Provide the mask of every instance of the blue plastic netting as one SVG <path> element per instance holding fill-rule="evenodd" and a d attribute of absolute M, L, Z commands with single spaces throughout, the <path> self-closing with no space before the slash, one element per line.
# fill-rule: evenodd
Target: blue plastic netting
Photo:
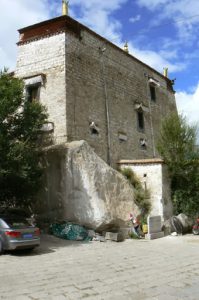
<path fill-rule="evenodd" d="M 55 223 L 50 226 L 50 229 L 53 235 L 63 239 L 80 241 L 85 240 L 90 240 L 90 238 L 88 234 L 88 230 L 84 227 L 80 225 L 71 223 Z"/>

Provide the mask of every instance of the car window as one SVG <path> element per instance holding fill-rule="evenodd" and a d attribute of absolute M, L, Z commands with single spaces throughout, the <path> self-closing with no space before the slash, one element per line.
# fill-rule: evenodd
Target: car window
<path fill-rule="evenodd" d="M 31 226 L 31 224 L 24 218 L 16 216 L 6 216 L 2 217 L 2 220 L 10 227 L 18 228 L 22 228 Z"/>

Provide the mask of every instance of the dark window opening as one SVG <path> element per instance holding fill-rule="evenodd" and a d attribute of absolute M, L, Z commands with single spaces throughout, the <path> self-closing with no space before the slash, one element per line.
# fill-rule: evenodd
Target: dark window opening
<path fill-rule="evenodd" d="M 146 150 L 147 148 L 147 143 L 145 139 L 141 138 L 140 141 L 140 146 L 141 150 Z"/>
<path fill-rule="evenodd" d="M 96 126 L 95 122 L 90 122 L 89 126 L 90 128 L 90 133 L 93 135 L 99 135 L 99 129 L 97 125 Z"/>
<path fill-rule="evenodd" d="M 98 135 L 99 134 L 98 130 L 94 128 L 90 128 L 92 136 L 93 135 Z"/>
<path fill-rule="evenodd" d="M 39 101 L 40 93 L 40 85 L 31 85 L 26 87 L 27 100 L 31 102 L 38 101 Z"/>
<path fill-rule="evenodd" d="M 151 100 L 155 102 L 156 100 L 156 90 L 154 85 L 150 85 L 150 92 Z"/>
<path fill-rule="evenodd" d="M 137 111 L 137 116 L 138 130 L 143 131 L 144 129 L 144 115 L 142 111 Z"/>

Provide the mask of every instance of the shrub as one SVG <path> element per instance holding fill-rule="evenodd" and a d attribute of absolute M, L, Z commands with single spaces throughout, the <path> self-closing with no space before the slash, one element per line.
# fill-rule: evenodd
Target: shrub
<path fill-rule="evenodd" d="M 151 209 L 150 197 L 150 193 L 148 189 L 144 189 L 140 181 L 134 172 L 129 168 L 123 168 L 125 169 L 121 169 L 120 171 L 128 180 L 133 187 L 135 191 L 135 203 L 137 204 L 141 211 L 142 217 L 142 219 L 146 217 L 149 213 Z"/>
<path fill-rule="evenodd" d="M 199 212 L 199 152 L 196 144 L 197 126 L 195 125 L 190 126 L 187 121 L 182 115 L 172 114 L 163 120 L 157 145 L 158 150 L 168 167 L 170 173 L 172 198 L 175 214 L 183 213 L 191 217 L 196 216 Z"/>

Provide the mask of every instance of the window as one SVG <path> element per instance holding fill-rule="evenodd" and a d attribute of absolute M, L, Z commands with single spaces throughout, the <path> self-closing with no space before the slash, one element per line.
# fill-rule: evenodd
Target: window
<path fill-rule="evenodd" d="M 144 131 L 144 115 L 142 110 L 138 110 L 140 111 L 137 111 L 137 120 L 138 130 L 140 131 Z"/>
<path fill-rule="evenodd" d="M 98 135 L 99 134 L 98 130 L 94 128 L 90 128 L 91 134 L 94 135 Z"/>
<path fill-rule="evenodd" d="M 154 85 L 150 84 L 150 92 L 151 100 L 155 102 L 156 100 L 156 90 Z"/>
<path fill-rule="evenodd" d="M 30 85 L 26 87 L 26 90 L 27 100 L 31 102 L 38 101 L 39 101 L 40 95 L 40 85 L 36 84 L 37 85 Z"/>
<path fill-rule="evenodd" d="M 28 228 L 31 224 L 23 217 L 19 216 L 4 216 L 6 217 L 2 217 L 3 221 L 9 226 L 7 227 L 23 228 L 28 226 Z"/>
<path fill-rule="evenodd" d="M 118 132 L 118 137 L 120 142 L 126 142 L 127 141 L 127 137 L 126 133 L 120 132 Z"/>
<path fill-rule="evenodd" d="M 89 126 L 91 135 L 95 135 L 95 136 L 99 135 L 99 129 L 97 125 L 96 126 L 95 122 L 90 122 Z"/>
<path fill-rule="evenodd" d="M 41 87 L 45 85 L 46 79 L 46 75 L 44 74 L 38 74 L 33 76 L 24 78 L 24 82 L 26 87 L 26 99 L 31 102 L 35 101 L 39 101 L 40 99 L 40 91 Z"/>
<path fill-rule="evenodd" d="M 146 139 L 141 138 L 140 141 L 139 140 L 141 150 L 147 150 L 147 143 Z"/>

